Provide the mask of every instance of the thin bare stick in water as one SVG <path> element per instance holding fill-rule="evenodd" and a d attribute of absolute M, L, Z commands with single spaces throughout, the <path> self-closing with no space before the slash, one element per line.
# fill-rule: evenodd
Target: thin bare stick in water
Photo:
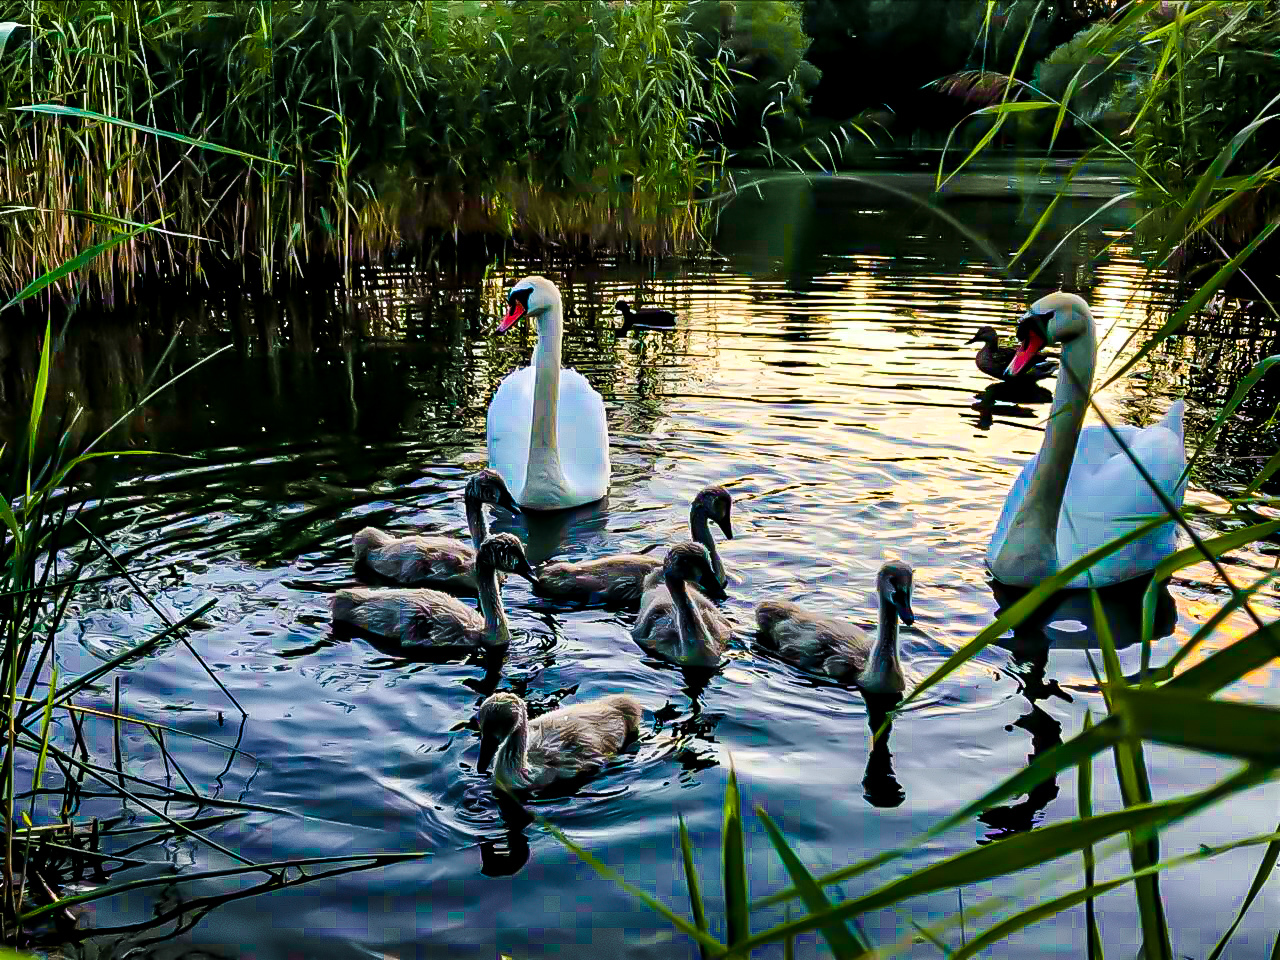
<path fill-rule="evenodd" d="M 77 518 L 77 523 L 100 547 L 137 593 L 165 623 L 171 629 L 177 626 L 163 609 L 159 607 L 144 589 L 96 533 Z M 184 634 L 179 633 L 178 638 L 229 700 L 243 715 L 247 716 L 247 712 L 204 660 Z"/>

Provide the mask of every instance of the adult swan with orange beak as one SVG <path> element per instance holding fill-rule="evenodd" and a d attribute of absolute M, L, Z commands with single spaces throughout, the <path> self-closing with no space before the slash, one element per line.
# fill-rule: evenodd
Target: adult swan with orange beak
<path fill-rule="evenodd" d="M 506 313 L 496 330 L 502 334 L 527 317 L 536 321 L 538 338 L 531 365 L 512 372 L 500 384 L 488 408 L 487 441 L 489 467 L 497 471 L 522 509 L 548 511 L 567 509 L 598 501 L 608 493 L 611 471 L 608 428 L 603 398 L 578 371 L 561 367 L 563 324 L 561 295 L 554 283 L 540 276 L 529 276 L 516 283 L 509 292 Z"/>
<path fill-rule="evenodd" d="M 1180 510 L 1187 485 L 1182 399 L 1175 402 L 1161 420 L 1145 428 L 1118 425 L 1114 435 L 1105 425 L 1082 427 L 1095 370 L 1097 343 L 1095 322 L 1087 303 L 1076 295 L 1057 292 L 1039 299 L 1018 322 L 1019 350 L 1007 369 L 1010 376 L 1023 372 L 1047 344 L 1062 344 L 1060 367 L 1051 411 L 1039 453 L 1023 467 L 1008 495 L 987 552 L 987 564 L 995 580 L 1016 587 L 1032 587 L 1100 547 L 1168 512 L 1161 496 Z M 1064 588 L 1100 587 L 1146 575 L 1176 549 L 1177 527 L 1172 519 L 1073 578 Z M 1159 493 L 1133 462 L 1138 461 Z"/>

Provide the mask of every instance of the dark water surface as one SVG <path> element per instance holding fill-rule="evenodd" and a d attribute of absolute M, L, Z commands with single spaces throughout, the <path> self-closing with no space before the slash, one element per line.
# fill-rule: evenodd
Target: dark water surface
<path fill-rule="evenodd" d="M 176 317 L 186 323 L 165 375 L 227 343 L 235 346 L 161 394 L 116 432 L 115 442 L 196 458 L 134 458 L 98 469 L 91 515 L 144 585 L 174 615 L 219 600 L 192 641 L 249 713 L 244 723 L 184 647 L 170 644 L 121 673 L 124 708 L 246 750 L 257 761 L 169 738 L 196 786 L 297 814 L 255 813 L 208 835 L 254 861 L 384 850 L 428 850 L 430 858 L 226 904 L 179 940 L 226 957 L 691 957 L 691 945 L 623 891 L 597 877 L 529 819 L 544 816 L 643 888 L 687 913 L 674 836 L 682 813 L 699 848 L 710 912 L 723 936 L 718 861 L 722 795 L 732 759 L 749 809 L 763 805 L 818 873 L 902 843 L 1080 729 L 1086 712 L 1104 710 L 1087 658 L 1088 616 L 1070 609 L 993 647 L 925 695 L 872 751 L 867 707 L 856 691 L 815 683 L 752 649 L 752 605 L 779 595 L 870 624 L 875 569 L 892 556 L 914 564 L 916 627 L 903 632 L 904 659 L 919 678 L 989 623 L 998 607 L 981 561 L 1010 480 L 1038 446 L 1047 401 L 1017 404 L 994 396 L 965 343 L 980 323 L 1011 329 L 1029 294 L 994 268 L 973 242 L 918 207 L 859 185 L 777 186 L 728 208 L 715 245 L 723 258 L 654 268 L 515 260 L 363 274 L 351 328 L 329 294 L 272 302 L 189 296 L 134 322 L 109 320 L 74 330 L 54 387 L 86 405 L 85 431 L 111 423 L 161 356 Z M 533 599 L 520 579 L 504 592 L 516 636 L 504 661 L 407 662 L 330 631 L 328 596 L 351 579 L 350 535 L 364 525 L 463 534 L 462 482 L 484 462 L 485 407 L 499 379 L 531 355 L 533 330 L 495 341 L 488 335 L 509 284 L 530 271 L 552 276 L 565 292 L 565 359 L 599 388 L 609 408 L 615 471 L 607 506 L 536 523 L 497 516 L 529 543 L 531 559 L 580 558 L 645 547 L 683 534 L 690 497 L 709 481 L 733 493 L 735 539 L 721 548 L 733 582 L 725 609 L 742 631 L 719 675 L 702 679 L 645 657 L 629 638 L 629 615 L 559 609 Z M 622 690 L 646 705 L 646 731 L 636 750 L 574 796 L 501 808 L 478 772 L 474 709 L 494 689 L 515 689 L 538 710 Z M 1221 304 L 1105 394 L 1104 407 L 1122 422 L 1149 423 L 1177 396 L 1188 395 L 1189 450 L 1265 341 L 1215 333 L 1238 304 Z M 1091 262 L 1130 211 L 1114 207 L 1062 247 L 1033 290 L 1066 285 L 1087 295 L 1104 330 L 1099 371 L 1111 364 L 1134 329 L 1161 323 L 1177 290 L 1143 280 L 1138 255 L 1120 244 Z M 1230 920 L 1261 854 L 1253 848 L 1166 877 L 1163 886 L 1179 955 L 1203 956 Z M 58 652 L 63 677 L 82 672 L 159 628 L 159 618 L 123 583 L 88 588 L 71 607 Z M 853 895 L 913 867 L 1076 812 L 1075 777 L 1066 774 L 844 889 Z M 945 210 L 1009 255 L 1048 199 L 1011 191 L 950 199 Z M 1249 793 L 1167 834 L 1164 854 L 1275 828 L 1276 789 Z M 1267 403 L 1246 410 L 1198 474 L 1188 499 L 1210 504 L 1263 463 L 1252 427 L 1271 412 Z M 866 933 L 883 944 L 997 891 L 1026 906 L 1045 875 L 1029 875 L 867 917 Z M 1190 635 L 1224 594 L 1204 564 L 1179 573 L 1168 589 L 1177 623 L 1155 649 L 1159 661 Z M 1232 768 L 1173 749 L 1148 752 L 1157 797 L 1205 785 Z M 1082 914 L 1069 914 L 1017 936 L 994 955 L 1084 955 Z M 618 336 L 611 303 L 641 294 L 681 312 L 678 329 Z M 1140 940 L 1131 890 L 1100 901 L 1107 949 L 1131 957 Z M 1231 957 L 1265 957 L 1280 904 L 1274 883 L 1243 923 Z M 748 817 L 749 881 L 757 896 L 781 888 L 786 875 L 754 817 Z M 143 891 L 96 906 L 92 920 L 104 926 L 148 918 L 158 894 Z M 1028 270 L 1101 201 L 1079 197 L 1028 254 Z M 150 738 L 131 734 L 124 743 L 130 772 L 163 777 L 163 760 Z M 1267 669 L 1234 686 L 1227 695 L 1277 702 L 1277 672 Z M 222 856 L 177 840 L 164 850 L 171 863 L 226 866 Z M 1095 810 L 1119 805 L 1110 758 L 1095 763 Z M 1112 616 L 1123 643 L 1133 641 L 1139 600 L 1120 596 Z M 1230 569 L 1245 584 L 1273 566 L 1271 554 L 1241 553 Z M 8 393 L 18 393 L 23 348 L 6 345 Z M 1205 647 L 1207 653 L 1250 628 L 1235 617 Z M 1103 878 L 1128 871 L 1123 854 L 1099 866 Z M 1066 863 L 1059 893 L 1081 882 L 1077 865 Z M 1139 666 L 1137 646 L 1121 651 L 1126 671 Z M 826 952 L 805 938 L 799 956 Z M 105 720 L 90 735 L 109 744 Z"/>

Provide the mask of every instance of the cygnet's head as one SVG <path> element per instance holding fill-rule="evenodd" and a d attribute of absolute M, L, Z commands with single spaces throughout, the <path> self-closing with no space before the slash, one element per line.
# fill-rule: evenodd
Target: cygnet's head
<path fill-rule="evenodd" d="M 1006 370 L 1006 376 L 1016 376 L 1028 368 L 1043 348 L 1052 343 L 1065 344 L 1093 329 L 1094 321 L 1087 303 L 1078 295 L 1057 291 L 1037 300 L 1018 322 L 1017 335 L 1020 346 L 1014 359 Z"/>
<path fill-rule="evenodd" d="M 507 300 L 507 311 L 497 328 L 497 333 L 504 333 L 525 317 L 539 318 L 554 306 L 558 306 L 561 301 L 560 293 L 553 282 L 543 277 L 534 275 L 526 277 L 515 284 L 510 290 Z"/>
<path fill-rule="evenodd" d="M 733 539 L 731 520 L 732 497 L 723 486 L 712 484 L 699 491 L 692 504 L 691 511 L 694 515 L 702 515 L 715 522 L 721 529 L 727 539 Z"/>
<path fill-rule="evenodd" d="M 705 583 L 715 583 L 715 577 L 709 554 L 704 546 L 691 540 L 674 544 L 668 551 L 665 558 L 663 568 L 665 576 L 683 581 L 695 581 Z"/>
<path fill-rule="evenodd" d="M 486 468 L 471 475 L 465 487 L 465 499 L 469 501 L 477 501 L 501 507 L 514 514 L 521 513 L 520 508 L 510 493 L 501 476 L 494 470 Z"/>
<path fill-rule="evenodd" d="M 911 605 L 913 578 L 913 569 L 906 563 L 891 561 L 883 565 L 877 576 L 877 592 L 881 598 L 892 606 L 904 624 L 909 625 L 915 623 Z"/>
<path fill-rule="evenodd" d="M 478 567 L 483 566 L 524 577 L 531 582 L 535 582 L 535 574 L 528 561 L 522 544 L 518 537 L 510 533 L 493 533 L 483 541 L 478 551 L 476 563 Z"/>
<path fill-rule="evenodd" d="M 481 734 L 481 750 L 478 766 L 479 772 L 485 772 L 497 749 L 501 744 L 527 716 L 526 706 L 520 697 L 508 691 L 501 691 L 493 694 L 482 703 L 476 715 L 476 721 Z"/>

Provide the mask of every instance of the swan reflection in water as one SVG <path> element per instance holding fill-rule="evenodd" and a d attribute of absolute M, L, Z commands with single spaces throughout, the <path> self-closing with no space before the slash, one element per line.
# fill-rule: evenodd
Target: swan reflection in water
<path fill-rule="evenodd" d="M 1031 709 L 1005 728 L 1011 732 L 1016 727 L 1029 732 L 1032 744 L 1028 764 L 1063 741 L 1061 724 L 1038 704 L 1053 696 L 1071 704 L 1073 697 L 1061 688 L 1057 680 L 1046 676 L 1050 649 L 1054 648 L 1096 651 L 1100 647 L 1090 591 L 1070 590 L 1053 595 L 1015 629 L 1012 636 L 996 641 L 1012 654 L 1012 670 Z M 1141 641 L 1143 597 L 1153 578 L 1145 577 L 1098 590 L 1102 611 L 1118 650 Z M 1036 785 L 1018 802 L 995 806 L 981 813 L 978 819 L 994 829 L 980 843 L 1033 829 L 1060 791 L 1055 776 Z M 1153 640 L 1170 635 L 1177 623 L 1177 607 L 1167 580 L 1157 584 Z M 997 616 L 1021 599 L 1028 591 L 990 582 L 998 605 Z"/>

